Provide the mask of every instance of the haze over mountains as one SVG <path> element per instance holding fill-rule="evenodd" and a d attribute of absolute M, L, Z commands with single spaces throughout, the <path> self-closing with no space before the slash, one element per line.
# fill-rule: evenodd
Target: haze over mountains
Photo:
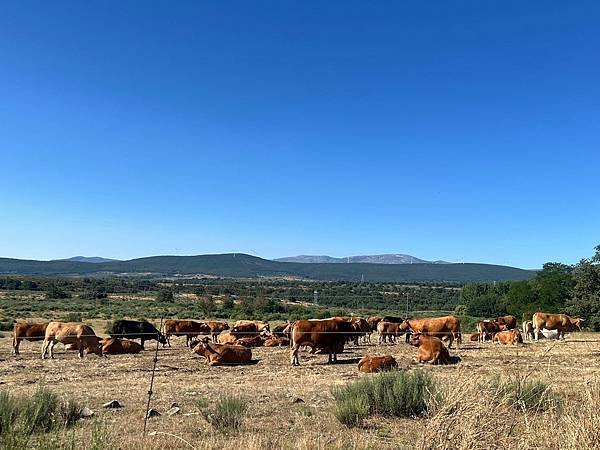
<path fill-rule="evenodd" d="M 350 264 L 330 263 L 304 263 L 275 261 L 244 254 L 236 253 L 189 256 L 156 256 L 122 261 L 98 262 L 83 262 L 70 260 L 41 261 L 0 258 L 0 275 L 88 276 L 126 275 L 131 276 L 205 276 L 239 278 L 290 277 L 300 279 L 325 281 L 386 282 L 455 282 L 525 280 L 534 276 L 536 272 L 507 266 L 468 263 L 464 264 L 388 264 L 359 262 Z"/>
<path fill-rule="evenodd" d="M 364 255 L 340 257 L 333 257 L 325 255 L 301 255 L 289 257 L 278 258 L 274 261 L 286 262 L 305 263 L 359 263 L 382 264 L 449 264 L 448 262 L 439 260 L 433 261 L 429 261 L 418 258 L 411 255 L 401 254 L 380 254 L 378 255 Z"/>
<path fill-rule="evenodd" d="M 68 261 L 79 262 L 98 263 L 102 263 L 118 261 L 119 260 L 100 257 L 91 257 L 79 256 L 75 256 L 73 257 L 64 259 L 52 260 L 55 261 Z"/>

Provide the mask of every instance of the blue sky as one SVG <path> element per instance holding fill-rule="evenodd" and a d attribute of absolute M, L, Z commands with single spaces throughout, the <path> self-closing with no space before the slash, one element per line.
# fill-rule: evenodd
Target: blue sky
<path fill-rule="evenodd" d="M 599 178 L 600 62 L 600 4 L 592 1 L 566 2 L 279 1 L 80 2 L 5 2 L 0 9 L 0 256 L 47 259 L 81 254 L 125 258 L 162 254 L 245 252 L 267 257 L 309 254 L 343 255 L 400 252 L 424 258 L 497 263 L 533 268 L 548 260 L 572 263 L 591 255 L 600 238 Z"/>

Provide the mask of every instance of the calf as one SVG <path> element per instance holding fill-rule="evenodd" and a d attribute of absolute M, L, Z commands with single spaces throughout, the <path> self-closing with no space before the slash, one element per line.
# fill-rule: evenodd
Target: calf
<path fill-rule="evenodd" d="M 372 356 L 366 355 L 359 361 L 358 366 L 358 371 L 366 373 L 373 373 L 382 371 L 387 370 L 398 367 L 397 361 L 391 355 L 379 356 Z"/>
<path fill-rule="evenodd" d="M 13 348 L 12 352 L 16 355 L 20 355 L 19 348 L 20 344 L 22 340 L 35 341 L 43 341 L 45 337 L 45 333 L 48 323 L 38 323 L 16 322 L 13 331 L 13 340 L 12 344 Z"/>
<path fill-rule="evenodd" d="M 531 321 L 524 321 L 522 325 L 522 329 L 523 337 L 526 339 L 533 340 L 534 338 L 534 333 L 533 322 Z"/>
<path fill-rule="evenodd" d="M 236 345 L 241 345 L 248 348 L 257 347 L 259 347 L 263 346 L 265 340 L 266 339 L 259 335 L 257 336 L 241 338 L 237 339 L 235 342 Z"/>
<path fill-rule="evenodd" d="M 213 343 L 218 341 L 218 335 L 222 332 L 230 329 L 228 322 L 212 321 L 211 321 L 204 322 L 209 326 L 212 339 Z"/>
<path fill-rule="evenodd" d="M 404 332 L 404 331 L 400 329 L 401 324 L 383 321 L 380 321 L 377 326 L 379 338 L 378 340 L 379 344 L 387 342 L 394 343 L 397 336 L 401 336 Z"/>
<path fill-rule="evenodd" d="M 500 327 L 498 323 L 494 321 L 490 320 L 485 320 L 477 323 L 477 330 L 479 337 L 479 342 L 485 342 L 488 337 L 491 342 L 494 337 L 494 335 L 500 331 Z"/>
<path fill-rule="evenodd" d="M 135 354 L 140 353 L 142 349 L 141 345 L 134 341 L 128 340 L 121 340 L 117 338 L 110 338 L 102 340 L 102 350 L 104 354 Z"/>
<path fill-rule="evenodd" d="M 273 337 L 266 340 L 265 339 L 264 346 L 267 347 L 285 347 L 290 345 L 290 341 L 288 338 L 282 337 Z"/>

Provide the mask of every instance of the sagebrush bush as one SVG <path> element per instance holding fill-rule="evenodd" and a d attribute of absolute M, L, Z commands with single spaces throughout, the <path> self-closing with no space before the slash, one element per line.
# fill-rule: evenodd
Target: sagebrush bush
<path fill-rule="evenodd" d="M 219 399 L 213 409 L 209 410 L 203 411 L 204 418 L 216 429 L 220 431 L 238 431 L 240 428 L 248 407 L 247 401 L 242 398 L 235 396 L 224 396 Z"/>
<path fill-rule="evenodd" d="M 434 391 L 434 382 L 429 373 L 422 370 L 408 371 L 394 371 L 382 373 L 372 377 L 366 377 L 342 387 L 333 388 L 332 393 L 336 401 L 335 417 L 343 424 L 349 426 L 356 426 L 361 424 L 363 420 L 372 415 L 378 415 L 398 417 L 413 417 L 421 415 L 427 411 L 428 400 Z"/>

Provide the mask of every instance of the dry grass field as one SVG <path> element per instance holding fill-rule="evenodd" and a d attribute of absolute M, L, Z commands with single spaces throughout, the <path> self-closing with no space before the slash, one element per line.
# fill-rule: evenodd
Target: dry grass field
<path fill-rule="evenodd" d="M 90 448 L 91 434 L 101 428 L 112 448 L 130 449 L 221 448 L 261 449 L 266 448 L 306 449 L 325 448 L 343 449 L 386 448 L 590 448 L 599 443 L 600 421 L 600 391 L 596 383 L 600 370 L 600 335 L 592 333 L 574 333 L 563 342 L 543 341 L 511 347 L 465 341 L 460 350 L 450 352 L 462 358 L 462 363 L 452 366 L 425 367 L 444 390 L 444 399 L 426 418 L 371 418 L 360 427 L 348 428 L 338 422 L 333 415 L 335 404 L 330 388 L 370 375 L 358 374 L 357 361 L 364 354 L 392 354 L 404 369 L 414 370 L 418 366 L 410 361 L 417 350 L 406 344 L 348 346 L 337 365 L 326 365 L 327 356 L 301 353 L 301 367 L 291 367 L 288 348 L 253 348 L 256 365 L 208 368 L 203 360 L 185 348 L 183 339 L 175 339 L 173 348 L 159 349 L 152 406 L 164 415 L 148 420 L 149 435 L 144 438 L 142 432 L 152 366 L 154 342 L 140 355 L 121 355 L 102 358 L 90 354 L 80 361 L 75 352 L 66 352 L 58 344 L 55 360 L 40 360 L 41 343 L 22 342 L 20 357 L 11 355 L 10 333 L 0 339 L 0 389 L 16 394 L 30 394 L 43 385 L 60 394 L 68 394 L 95 412 L 94 418 L 82 420 L 72 431 L 78 440 L 77 448 Z M 484 387 L 498 376 L 502 379 L 527 379 L 544 381 L 564 402 L 563 410 L 539 412 L 520 411 L 495 398 Z M 201 409 L 209 407 L 224 394 L 236 394 L 248 400 L 249 408 L 239 433 L 216 432 L 202 416 Z M 107 410 L 100 405 L 113 399 L 123 402 L 123 409 Z M 164 414 L 174 401 L 179 404 L 182 413 L 171 416 Z M 99 335 L 106 326 L 102 321 L 91 321 Z M 570 438 L 558 441 L 552 438 L 554 433 L 571 434 Z"/>

